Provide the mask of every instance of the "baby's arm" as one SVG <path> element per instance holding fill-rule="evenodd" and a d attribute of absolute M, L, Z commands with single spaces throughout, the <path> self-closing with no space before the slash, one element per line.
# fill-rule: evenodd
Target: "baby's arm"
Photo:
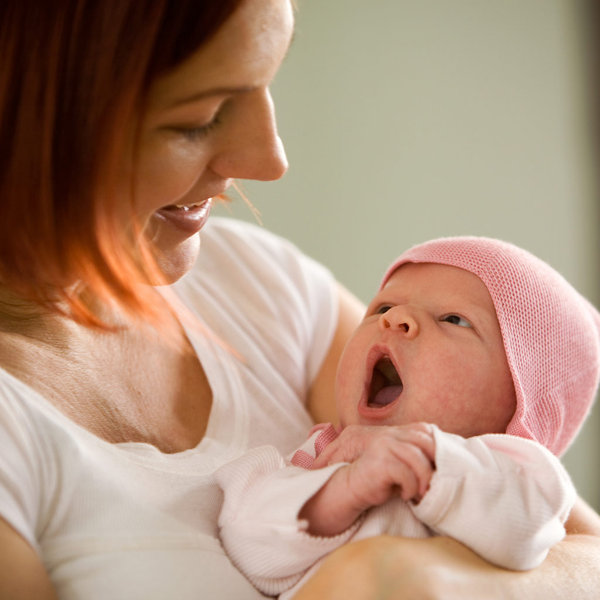
<path fill-rule="evenodd" d="M 367 509 L 384 503 L 392 497 L 399 496 L 404 500 L 417 502 L 426 494 L 434 469 L 435 444 L 432 427 L 426 424 L 417 423 L 403 426 L 379 426 L 375 427 L 351 426 L 344 429 L 329 452 L 325 449 L 322 460 L 330 464 L 341 460 L 352 463 L 337 470 L 324 485 L 302 508 L 299 517 L 308 522 L 308 532 L 314 535 L 327 536 L 337 535 L 347 529 Z"/>
<path fill-rule="evenodd" d="M 231 560 L 242 573 L 265 595 L 278 595 L 292 587 L 315 562 L 347 541 L 355 532 L 358 525 L 349 528 L 339 536 L 321 537 L 309 535 L 306 531 L 306 523 L 297 519 L 300 510 L 307 500 L 317 492 L 336 470 L 344 467 L 341 462 L 315 471 L 295 466 L 289 466 L 282 455 L 273 447 L 265 446 L 250 450 L 243 455 L 218 469 L 215 473 L 215 479 L 223 493 L 223 504 L 218 520 L 221 541 Z"/>
<path fill-rule="evenodd" d="M 431 481 L 430 491 L 420 504 L 411 508 L 416 516 L 439 534 L 450 536 L 468 546 L 488 561 L 508 569 L 525 570 L 537 566 L 543 561 L 551 547 L 565 536 L 564 523 L 573 505 L 576 495 L 568 475 L 558 459 L 542 446 L 530 440 L 502 434 L 489 434 L 466 439 L 436 430 L 436 472 Z"/>

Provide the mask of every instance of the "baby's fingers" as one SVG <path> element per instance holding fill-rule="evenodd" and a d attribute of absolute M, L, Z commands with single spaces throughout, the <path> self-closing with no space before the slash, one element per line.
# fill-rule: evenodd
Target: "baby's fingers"
<path fill-rule="evenodd" d="M 410 443 L 404 442 L 400 442 L 392 449 L 395 461 L 400 465 L 404 465 L 405 469 L 400 469 L 398 474 L 402 475 L 407 468 L 412 474 L 414 479 L 410 479 L 410 489 L 406 489 L 406 485 L 402 485 L 401 497 L 405 500 L 412 499 L 417 500 L 423 497 L 427 491 L 434 469 L 433 465 L 427 455 L 418 447 Z M 398 484 L 403 484 L 399 480 Z"/>
<path fill-rule="evenodd" d="M 322 450 L 314 462 L 312 468 L 315 469 L 339 462 L 353 462 L 360 457 L 372 438 L 379 435 L 381 428 L 362 426 L 348 426 L 342 431 L 338 437 Z"/>
<path fill-rule="evenodd" d="M 338 457 L 344 456 L 343 448 L 340 446 L 339 439 L 336 439 L 320 452 L 320 453 L 315 459 L 311 468 L 316 469 L 322 468 L 337 462 L 351 462 Z"/>
<path fill-rule="evenodd" d="M 398 495 L 405 501 L 420 499 L 422 495 L 421 490 L 421 483 L 417 474 L 409 465 L 399 460 L 395 460 L 389 469 L 389 474 L 395 483 L 394 488 L 394 495 Z"/>

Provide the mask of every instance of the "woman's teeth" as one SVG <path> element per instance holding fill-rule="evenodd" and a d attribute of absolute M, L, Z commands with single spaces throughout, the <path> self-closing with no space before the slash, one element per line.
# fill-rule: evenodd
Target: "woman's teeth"
<path fill-rule="evenodd" d="M 204 200 L 200 202 L 184 205 L 174 204 L 173 206 L 178 209 L 183 209 L 184 211 L 188 211 L 194 208 L 202 206 L 204 204 Z"/>

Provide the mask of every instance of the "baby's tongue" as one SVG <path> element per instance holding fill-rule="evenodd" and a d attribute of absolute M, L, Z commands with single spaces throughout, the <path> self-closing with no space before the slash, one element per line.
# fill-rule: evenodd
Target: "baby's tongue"
<path fill-rule="evenodd" d="M 403 385 L 393 385 L 384 387 L 378 392 L 375 395 L 370 401 L 370 405 L 379 407 L 386 406 L 396 400 L 398 396 L 402 393 Z"/>

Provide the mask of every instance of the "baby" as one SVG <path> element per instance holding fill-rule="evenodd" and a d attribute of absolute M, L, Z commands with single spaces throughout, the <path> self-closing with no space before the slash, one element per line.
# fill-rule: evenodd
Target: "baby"
<path fill-rule="evenodd" d="M 363 320 L 347 344 L 338 367 L 336 394 L 339 423 L 315 426 L 304 445 L 287 461 L 272 447 L 256 448 L 216 472 L 225 497 L 219 521 L 222 542 L 237 567 L 265 594 L 291 597 L 322 557 L 345 542 L 381 534 L 421 537 L 443 534 L 455 538 L 491 562 L 510 569 L 530 569 L 541 563 L 551 547 L 564 536 L 564 524 L 576 494 L 558 458 L 574 439 L 594 400 L 600 371 L 600 317 L 596 309 L 543 261 L 508 243 L 486 238 L 465 237 L 434 240 L 408 250 L 390 267 Z"/>

